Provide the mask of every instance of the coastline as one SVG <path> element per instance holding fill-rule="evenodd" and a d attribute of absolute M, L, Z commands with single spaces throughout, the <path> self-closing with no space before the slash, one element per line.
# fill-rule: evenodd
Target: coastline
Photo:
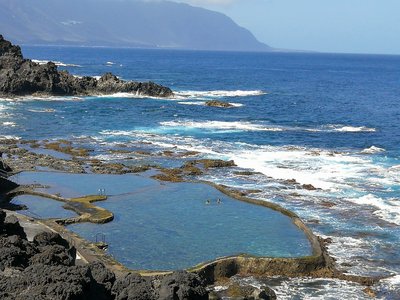
<path fill-rule="evenodd" d="M 187 270 L 196 273 L 208 283 L 212 285 L 220 281 L 238 274 L 248 276 L 273 276 L 277 275 L 291 277 L 335 278 L 359 283 L 368 287 L 377 282 L 380 278 L 347 275 L 336 269 L 334 260 L 328 253 L 326 249 L 326 241 L 316 236 L 295 213 L 276 204 L 251 198 L 241 191 L 233 189 L 207 181 L 196 181 L 200 183 L 204 183 L 239 201 L 243 201 L 252 205 L 257 205 L 274 210 L 290 218 L 295 225 L 306 234 L 312 248 L 312 256 L 293 258 L 279 258 L 257 257 L 245 254 L 218 258 L 212 261 L 204 262 Z M 68 240 L 73 242 L 82 253 L 83 257 L 88 261 L 100 261 L 116 273 L 122 274 L 133 271 L 145 276 L 155 276 L 171 274 L 172 271 L 160 271 L 130 270 L 106 254 L 92 243 L 83 239 L 65 228 L 62 224 L 69 224 L 73 222 L 85 221 L 102 223 L 111 221 L 112 219 L 97 220 L 90 219 L 80 207 L 76 210 L 81 217 L 65 220 L 48 220 L 40 221 L 59 233 Z M 58 196 L 35 191 L 30 187 L 22 187 L 10 193 L 8 200 L 17 195 L 28 194 L 51 198 L 51 199 L 64 202 L 69 200 Z M 209 161 L 210 166 L 229 167 L 233 163 L 216 161 Z M 168 173 L 179 176 L 176 171 L 161 168 L 158 173 Z M 81 166 L 89 163 L 91 157 L 81 158 L 80 162 Z M 53 157 L 51 161 L 57 165 L 62 165 L 63 160 Z M 178 181 L 196 182 L 180 177 Z M 25 149 L 31 156 L 41 156 Z M 104 173 L 107 168 L 103 166 L 99 168 Z M 200 172 L 206 172 L 206 168 L 202 168 Z M 169 177 L 168 181 L 174 182 L 173 178 Z M 30 170 L 36 166 L 31 166 L 26 169 Z M 71 165 L 77 162 L 71 159 Z M 194 171 L 192 163 L 190 170 Z M 23 144 L 24 140 L 17 142 Z M 185 171 L 185 165 L 181 168 Z M 91 207 L 96 209 L 95 204 Z M 99 166 L 103 164 L 97 162 Z M 121 167 L 116 169 L 121 171 Z M 114 173 L 114 169 L 109 170 Z"/>

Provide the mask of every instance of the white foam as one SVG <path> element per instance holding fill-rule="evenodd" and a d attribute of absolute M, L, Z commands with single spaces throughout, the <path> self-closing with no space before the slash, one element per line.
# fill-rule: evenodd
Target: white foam
<path fill-rule="evenodd" d="M 396 275 L 385 279 L 380 280 L 383 281 L 391 285 L 398 286 L 400 286 L 400 275 Z"/>
<path fill-rule="evenodd" d="M 205 104 L 204 100 L 203 102 L 197 101 L 182 101 L 177 103 L 180 103 L 178 104 L 188 105 L 192 105 L 201 106 L 205 105 Z"/>
<path fill-rule="evenodd" d="M 84 97 L 72 96 L 44 96 L 38 95 L 39 96 L 34 95 L 36 96 L 25 96 L 17 97 L 12 99 L 13 102 L 17 102 L 22 101 L 20 102 L 39 101 L 80 101 L 84 100 Z"/>
<path fill-rule="evenodd" d="M 175 94 L 176 95 L 182 99 L 183 98 L 185 99 L 189 98 L 205 99 L 213 98 L 236 97 L 241 97 L 258 96 L 267 94 L 267 93 L 261 90 L 217 90 L 201 91 L 188 90 L 184 91 L 176 91 Z"/>
<path fill-rule="evenodd" d="M 371 194 L 368 194 L 358 198 L 351 198 L 347 200 L 356 203 L 360 205 L 364 205 L 371 206 L 375 208 L 374 214 L 384 220 L 388 222 L 400 225 L 400 199 L 383 199 Z"/>
<path fill-rule="evenodd" d="M 32 62 L 36 63 L 40 65 L 42 65 L 46 64 L 50 62 L 53 62 L 56 66 L 69 67 L 81 67 L 80 65 L 74 64 L 64 63 L 59 61 L 55 61 L 43 60 L 32 59 Z"/>
<path fill-rule="evenodd" d="M 302 130 L 310 132 L 338 132 L 347 133 L 368 132 L 376 132 L 376 128 L 370 128 L 366 126 L 352 126 L 346 125 L 335 124 L 331 125 L 326 125 L 315 128 L 309 128 L 295 127 L 297 131 L 298 130 Z"/>
<path fill-rule="evenodd" d="M 244 105 L 240 103 L 234 103 L 230 102 L 228 103 L 234 107 L 241 107 Z"/>
<path fill-rule="evenodd" d="M 164 100 L 168 100 L 168 98 L 162 97 L 151 96 L 140 94 L 139 92 L 129 93 L 125 93 L 119 92 L 121 93 L 108 94 L 92 96 L 89 96 L 89 98 L 120 98 L 139 99 L 151 99 Z"/>
<path fill-rule="evenodd" d="M 2 122 L 2 124 L 3 126 L 14 127 L 16 126 L 16 123 L 14 122 Z"/>
<path fill-rule="evenodd" d="M 364 126 L 360 126 L 358 127 L 354 126 L 336 125 L 329 125 L 328 128 L 330 128 L 334 131 L 339 132 L 376 132 L 376 130 L 375 128 L 371 128 Z"/>
<path fill-rule="evenodd" d="M 191 121 L 187 121 L 172 121 L 160 122 L 160 125 L 165 127 L 184 128 L 204 129 L 221 130 L 247 131 L 283 131 L 284 129 L 277 127 L 270 126 L 252 123 L 243 121 L 244 122 L 236 122 L 214 121 L 199 122 Z"/>
<path fill-rule="evenodd" d="M 386 150 L 382 148 L 374 146 L 372 146 L 370 147 L 365 149 L 361 151 L 361 153 L 366 154 L 372 154 L 376 153 L 385 152 Z"/>
<path fill-rule="evenodd" d="M 112 66 L 110 65 L 115 65 L 115 63 L 110 61 L 108 61 L 107 60 L 106 65 Z"/>
<path fill-rule="evenodd" d="M 304 300 L 339 299 L 366 300 L 366 294 L 363 292 L 364 286 L 351 282 L 334 279 L 301 277 L 293 278 L 285 278 L 277 276 L 266 278 L 242 277 L 238 278 L 233 277 L 234 280 L 246 285 L 250 285 L 254 287 L 259 288 L 266 285 L 272 288 L 276 294 L 278 300 L 287 300 L 300 299 Z"/>
<path fill-rule="evenodd" d="M 206 104 L 206 102 L 204 101 L 182 101 L 178 102 L 179 104 L 188 105 L 205 106 Z M 244 105 L 240 103 L 229 103 L 231 106 L 236 107 L 241 107 Z"/>
<path fill-rule="evenodd" d="M 11 135 L 0 135 L 0 139 L 5 139 L 16 140 L 20 140 L 20 137 Z"/>
<path fill-rule="evenodd" d="M 294 126 L 290 126 L 272 125 L 264 123 L 258 123 L 243 121 L 228 122 L 224 121 L 211 121 L 178 120 L 176 121 L 166 121 L 159 124 L 166 127 L 185 128 L 194 128 L 196 129 L 201 128 L 211 130 L 222 130 L 245 131 L 298 131 L 321 132 L 357 132 L 353 131 L 342 130 L 342 127 L 337 127 L 333 128 L 334 124 L 324 128 L 309 128 Z M 194 101 L 181 101 L 180 104 L 193 105 L 202 105 L 206 102 Z M 374 152 L 385 150 L 374 146 L 365 151 L 364 154 L 367 154 L 367 151 Z M 370 132 L 373 130 L 365 127 L 360 127 L 360 132 L 362 128 L 366 132 Z M 238 108 L 243 104 L 238 103 L 230 103 Z"/>
<path fill-rule="evenodd" d="M 316 149 L 302 149 L 283 147 L 271 147 L 265 146 L 258 149 L 250 149 L 235 152 L 232 158 L 239 166 L 255 170 L 264 174 L 269 177 L 281 180 L 289 180 L 294 179 L 301 184 L 311 184 L 317 188 L 332 190 L 343 188 L 345 186 L 348 179 L 358 177 L 363 167 L 360 158 L 343 155 L 334 155 L 328 151 Z"/>
<path fill-rule="evenodd" d="M 56 110 L 52 109 L 29 109 L 27 110 L 31 112 L 44 113 L 49 113 L 56 112 Z"/>
<path fill-rule="evenodd" d="M 124 131 L 102 131 L 101 135 L 118 136 L 124 136 L 148 142 L 160 147 L 169 148 L 175 147 L 182 150 L 197 151 L 210 158 L 232 159 L 239 167 L 260 172 L 276 181 L 295 179 L 299 184 L 311 184 L 322 191 L 306 191 L 309 195 L 323 192 L 364 191 L 367 187 L 374 188 L 383 184 L 396 185 L 398 180 L 397 171 L 387 166 L 377 166 L 370 156 L 360 155 L 357 151 L 338 153 L 323 149 L 291 146 L 263 146 L 237 142 L 233 143 L 205 138 L 201 139 L 173 134 L 165 134 L 165 130 L 176 127 L 183 129 L 187 128 L 219 130 L 238 130 L 242 131 L 253 130 L 274 130 L 257 124 L 242 122 L 205 122 L 171 121 L 160 123 L 166 128 L 140 129 Z"/>

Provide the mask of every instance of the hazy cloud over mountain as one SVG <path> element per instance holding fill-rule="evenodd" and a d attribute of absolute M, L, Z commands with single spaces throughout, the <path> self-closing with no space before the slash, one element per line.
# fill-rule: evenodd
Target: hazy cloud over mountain
<path fill-rule="evenodd" d="M 247 30 L 239 26 L 224 14 L 181 3 L 165 1 L 83 0 L 35 0 L 0 0 L 0 27 L 1 33 L 15 42 L 30 44 L 57 44 L 99 46 L 116 46 L 169 48 L 207 50 L 267 51 L 269 47 L 261 43 Z"/>

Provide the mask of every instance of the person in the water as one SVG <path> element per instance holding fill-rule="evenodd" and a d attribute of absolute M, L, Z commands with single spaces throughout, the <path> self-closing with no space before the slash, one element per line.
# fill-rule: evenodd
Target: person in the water
<path fill-rule="evenodd" d="M 220 198 L 217 199 L 217 204 L 222 204 L 222 202 Z"/>
<path fill-rule="evenodd" d="M 208 198 L 205 203 L 206 205 L 210 205 L 211 203 L 211 202 Z"/>

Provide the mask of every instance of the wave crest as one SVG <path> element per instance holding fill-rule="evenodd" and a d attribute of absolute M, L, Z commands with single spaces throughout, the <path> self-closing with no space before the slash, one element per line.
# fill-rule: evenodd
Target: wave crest
<path fill-rule="evenodd" d="M 166 127 L 173 127 L 188 128 L 199 129 L 218 130 L 251 131 L 283 131 L 283 129 L 279 127 L 274 127 L 265 125 L 250 123 L 252 122 L 236 122 L 214 121 L 199 122 L 193 121 L 168 121 L 164 122 L 160 122 L 160 125 Z"/>
<path fill-rule="evenodd" d="M 175 91 L 175 95 L 179 98 L 184 99 L 202 99 L 219 98 L 236 97 L 240 97 L 259 96 L 267 94 L 267 92 L 260 90 L 217 90 L 201 91 L 187 90 L 185 91 Z"/>
<path fill-rule="evenodd" d="M 82 67 L 82 66 L 75 64 L 64 63 L 59 61 L 40 60 L 36 59 L 32 59 L 32 62 L 36 63 L 40 65 L 42 65 L 46 64 L 50 62 L 53 62 L 56 66 L 67 67 Z"/>

